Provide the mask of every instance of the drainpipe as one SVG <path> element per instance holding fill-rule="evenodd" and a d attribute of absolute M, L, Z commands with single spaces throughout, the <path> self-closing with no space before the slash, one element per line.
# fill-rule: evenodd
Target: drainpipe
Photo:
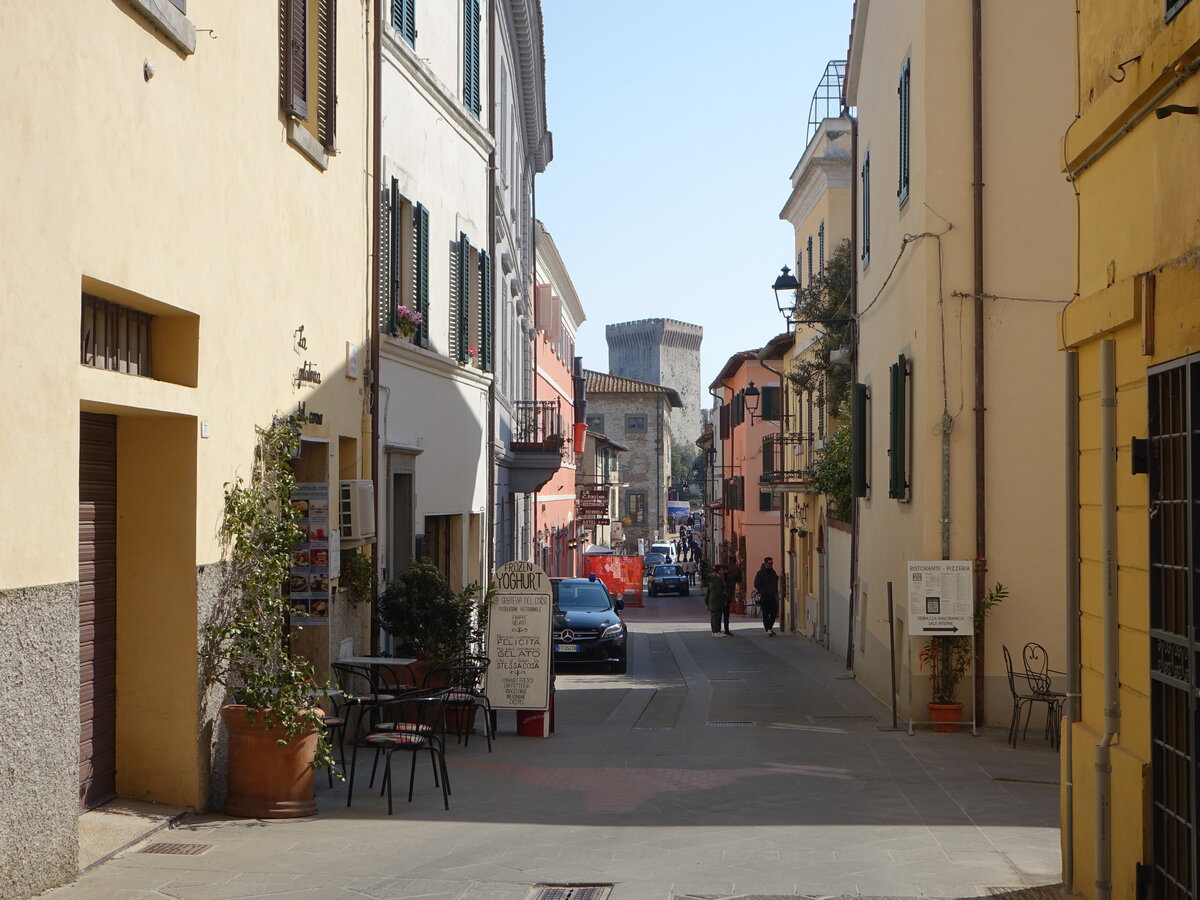
<path fill-rule="evenodd" d="M 979 610 L 985 591 L 987 563 L 986 536 L 986 493 L 984 357 L 984 331 L 983 312 L 984 271 L 983 264 L 984 238 L 982 83 L 982 0 L 972 0 L 972 59 L 973 195 L 974 240 L 973 245 L 974 280 L 975 418 L 976 529 L 975 590 L 975 610 Z M 985 618 L 980 615 L 975 643 L 974 701 L 976 722 L 985 718 Z"/>
<path fill-rule="evenodd" d="M 496 304 L 499 293 L 496 289 L 496 219 L 498 211 L 495 204 L 496 170 L 496 153 L 494 149 L 489 153 L 487 206 L 489 211 L 488 243 L 492 269 L 491 273 L 492 281 L 492 379 L 488 387 L 487 408 L 488 423 L 487 427 L 484 465 L 487 479 L 486 492 L 486 526 L 481 533 L 491 536 L 485 539 L 483 576 L 486 584 L 490 579 L 495 566 L 495 546 L 499 519 L 496 515 L 496 491 L 497 467 L 495 457 L 497 375 L 496 371 L 497 324 L 500 318 L 496 313 Z M 489 4 L 488 59 L 488 130 L 495 137 L 495 121 L 496 41 L 496 4 Z"/>
<path fill-rule="evenodd" d="M 856 600 L 858 593 L 859 568 L 858 553 L 860 534 L 859 497 L 851 497 L 851 527 L 850 578 L 847 618 L 848 628 L 845 665 L 846 669 L 852 670 L 854 662 L 854 633 Z M 852 385 L 856 384 L 859 369 L 858 356 L 858 346 L 861 336 L 858 324 L 858 288 L 859 266 L 852 253 L 851 269 L 851 290 L 852 314 L 856 320 L 853 327 L 855 347 L 851 355 Z M 852 171 L 851 186 L 851 231 L 854 247 L 859 246 L 859 179 Z M 858 164 L 858 135 L 857 118 L 850 115 L 844 106 L 842 112 L 849 119 L 852 145 L 851 155 L 856 168 Z"/>
<path fill-rule="evenodd" d="M 1096 782 L 1095 816 L 1096 828 L 1096 870 L 1095 883 L 1097 900 L 1110 900 L 1112 893 L 1111 864 L 1111 747 L 1119 732 L 1120 719 L 1118 661 L 1117 533 L 1116 408 L 1115 342 L 1111 337 L 1100 341 L 1101 511 L 1103 562 L 1103 662 L 1105 730 L 1095 754 Z"/>
<path fill-rule="evenodd" d="M 1064 884 L 1067 891 L 1072 892 L 1074 879 L 1073 730 L 1073 724 L 1079 721 L 1080 670 L 1079 666 L 1080 650 L 1079 617 L 1080 613 L 1079 572 L 1078 402 L 1078 355 L 1074 352 L 1067 352 L 1065 391 L 1066 451 L 1066 586 L 1067 602 L 1066 641 L 1066 670 L 1068 679 L 1065 715 L 1066 721 L 1060 744 L 1062 748 L 1064 793 L 1064 814 L 1062 822 L 1062 851 Z"/>
<path fill-rule="evenodd" d="M 787 596 L 789 600 L 795 599 L 791 595 L 798 590 L 793 582 L 802 580 L 788 577 L 789 566 L 785 561 L 790 561 L 788 537 L 783 509 L 781 507 L 779 534 L 780 581 L 781 585 L 780 596 Z M 783 400 L 782 394 L 785 377 L 783 372 L 772 367 L 759 355 L 756 359 L 762 367 L 778 377 L 780 382 L 780 403 L 782 408 Z M 790 623 L 792 632 L 796 630 L 796 622 L 785 622 L 783 611 L 786 607 L 790 619 L 791 607 L 790 603 L 779 603 L 779 622 L 781 630 L 787 630 Z M 779 446 L 780 462 L 784 451 L 782 410 L 779 430 L 780 438 Z M 818 638 L 819 628 L 815 627 L 811 638 Z M 820 607 L 818 602 L 818 617 L 820 613 Z"/>
<path fill-rule="evenodd" d="M 382 22 L 381 3 L 373 4 L 372 23 L 372 77 L 374 82 L 372 94 L 372 178 L 370 182 L 369 194 L 373 209 L 372 220 L 373 226 L 371 263 L 373 268 L 370 315 L 370 377 L 369 394 L 371 414 L 370 453 L 371 476 L 376 506 L 376 522 L 384 521 L 378 510 L 382 499 L 380 471 L 380 346 L 379 317 L 377 313 L 382 303 L 379 272 L 382 256 L 381 227 L 381 189 L 383 178 L 381 125 L 382 121 L 382 53 L 381 40 Z M 370 646 L 372 655 L 378 655 L 380 643 L 379 629 L 376 625 L 377 610 L 373 602 L 371 611 Z M 380 545 L 376 542 L 374 564 L 377 574 L 381 558 Z"/>

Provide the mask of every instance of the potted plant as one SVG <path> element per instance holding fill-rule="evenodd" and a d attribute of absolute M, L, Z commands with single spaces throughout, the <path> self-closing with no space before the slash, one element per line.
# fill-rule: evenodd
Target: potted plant
<path fill-rule="evenodd" d="M 398 306 L 396 311 L 395 326 L 399 333 L 406 338 L 411 338 L 415 333 L 423 321 L 423 315 L 418 311 L 412 310 L 404 306 Z"/>
<path fill-rule="evenodd" d="M 958 686 L 966 674 L 974 657 L 971 635 L 932 636 L 918 654 L 923 666 L 930 666 L 931 698 L 928 707 L 931 721 L 935 722 L 934 731 L 955 732 L 961 720 L 962 703 L 957 698 Z M 981 621 L 1000 603 L 1008 597 L 1008 589 L 998 582 L 985 595 L 975 616 L 975 631 L 978 632 Z"/>
<path fill-rule="evenodd" d="M 467 654 L 470 649 L 479 645 L 486 625 L 486 598 L 481 596 L 480 585 L 472 583 L 456 593 L 439 570 L 428 558 L 415 561 L 389 582 L 380 596 L 378 610 L 380 623 L 393 639 L 394 655 L 416 658 L 419 662 L 412 666 L 415 680 L 420 684 L 423 675 L 438 662 Z"/>
<path fill-rule="evenodd" d="M 289 574 L 295 543 L 301 536 L 290 497 L 295 482 L 290 463 L 299 442 L 299 422 L 293 417 L 277 417 L 269 428 L 259 428 L 251 477 L 226 484 L 220 535 L 223 546 L 223 582 L 220 597 L 202 634 L 202 663 L 206 685 L 223 687 L 231 701 L 220 710 L 228 735 L 228 794 L 224 811 L 239 816 L 281 818 L 314 815 L 313 770 L 333 763 L 323 724 L 323 711 L 312 701 L 317 682 L 311 664 L 291 652 L 284 635 L 290 608 L 283 586 Z"/>
<path fill-rule="evenodd" d="M 367 556 L 360 550 L 351 550 L 341 556 L 341 569 L 339 577 L 339 587 L 345 590 L 347 599 L 355 605 L 374 600 L 376 589 L 376 573 L 373 559 Z"/>
<path fill-rule="evenodd" d="M 543 444 L 556 450 L 560 451 L 565 444 L 566 440 L 564 435 L 556 432 L 546 435 L 543 440 Z"/>

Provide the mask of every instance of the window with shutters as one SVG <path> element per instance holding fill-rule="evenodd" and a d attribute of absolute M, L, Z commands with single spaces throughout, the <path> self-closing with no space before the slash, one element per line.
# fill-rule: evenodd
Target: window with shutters
<path fill-rule="evenodd" d="M 870 156 L 868 151 L 864 156 L 860 172 L 861 184 L 861 258 L 864 269 L 869 264 L 870 254 Z"/>
<path fill-rule="evenodd" d="M 472 342 L 472 300 L 475 295 L 476 270 L 473 264 L 475 255 L 467 235 L 461 232 L 459 240 L 450 244 L 450 256 L 449 355 L 463 365 L 478 363 L 478 349 Z"/>
<path fill-rule="evenodd" d="M 745 420 L 745 404 L 744 395 L 740 392 L 734 395 L 731 406 L 731 417 L 730 422 L 732 426 L 740 425 Z"/>
<path fill-rule="evenodd" d="M 481 21 L 480 0 L 463 0 L 463 104 L 474 116 L 479 117 L 482 108 L 481 95 L 481 71 L 480 67 Z"/>
<path fill-rule="evenodd" d="M 807 274 L 808 284 L 812 282 L 814 275 L 814 256 L 813 249 L 814 245 L 813 238 L 810 234 L 807 239 L 807 244 L 806 248 L 807 254 Z"/>
<path fill-rule="evenodd" d="M 327 167 L 328 157 L 336 152 L 336 113 L 337 95 L 336 80 L 337 0 L 280 0 L 280 54 L 281 60 L 280 105 L 287 119 L 289 141 L 321 168 Z"/>
<path fill-rule="evenodd" d="M 760 409 L 760 418 L 766 421 L 779 422 L 782 415 L 782 397 L 779 385 L 765 385 L 761 388 Z"/>
<path fill-rule="evenodd" d="M 416 0 L 392 0 L 390 23 L 397 33 L 401 37 L 411 46 L 415 47 L 417 32 L 415 21 Z"/>
<path fill-rule="evenodd" d="M 744 510 L 745 506 L 744 485 L 744 476 L 738 476 L 726 477 L 723 482 L 723 497 L 726 510 Z"/>
<path fill-rule="evenodd" d="M 906 59 L 901 70 L 898 86 L 898 118 L 899 122 L 898 149 L 898 201 L 901 206 L 907 201 L 909 194 L 910 148 L 910 60 Z"/>
<path fill-rule="evenodd" d="M 477 364 L 485 372 L 494 372 L 494 350 L 493 346 L 494 334 L 493 274 L 491 255 L 481 249 L 478 254 L 478 314 L 476 318 L 478 323 L 476 345 L 478 349 Z"/>
<path fill-rule="evenodd" d="M 900 354 L 897 363 L 890 366 L 889 445 L 889 498 L 903 500 L 907 500 L 909 485 L 907 462 L 908 424 L 909 420 L 908 407 L 909 366 L 905 356 Z"/>
<path fill-rule="evenodd" d="M 766 512 L 779 511 L 782 507 L 782 495 L 769 490 L 759 490 L 759 512 Z"/>
<path fill-rule="evenodd" d="M 820 221 L 818 232 L 819 246 L 819 272 L 824 275 L 825 269 L 825 221 Z"/>
<path fill-rule="evenodd" d="M 638 491 L 629 491 L 626 496 L 626 516 L 629 520 L 629 524 L 637 525 L 646 523 L 646 493 Z"/>
<path fill-rule="evenodd" d="M 381 308 L 378 313 L 381 333 L 428 348 L 429 344 L 429 212 L 422 204 L 412 202 L 400 193 L 397 179 L 393 178 L 382 197 L 381 234 Z M 405 320 L 419 319 L 415 329 L 405 325 Z"/>

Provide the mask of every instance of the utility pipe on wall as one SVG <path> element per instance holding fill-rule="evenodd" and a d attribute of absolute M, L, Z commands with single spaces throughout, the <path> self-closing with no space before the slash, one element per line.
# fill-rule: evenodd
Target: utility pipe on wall
<path fill-rule="evenodd" d="M 1117 544 L 1116 403 L 1115 342 L 1111 337 L 1100 341 L 1100 393 L 1101 533 L 1103 560 L 1103 608 L 1102 612 L 1104 705 L 1105 730 L 1095 752 L 1096 782 L 1095 816 L 1096 828 L 1096 866 L 1095 883 L 1097 900 L 1110 900 L 1112 893 L 1111 860 L 1112 823 L 1111 818 L 1111 747 L 1119 733 L 1118 624 L 1117 569 L 1116 558 Z"/>
<path fill-rule="evenodd" d="M 381 341 L 378 311 L 382 304 L 380 269 L 383 248 L 381 238 L 383 167 L 382 138 L 382 99 L 381 94 L 382 66 L 382 19 L 381 4 L 376 2 L 371 12 L 372 52 L 371 146 L 371 173 L 368 190 L 372 206 L 372 252 L 369 262 L 373 276 L 371 280 L 371 306 L 368 311 L 369 327 L 370 382 L 368 386 L 371 421 L 369 448 L 370 474 L 374 491 L 376 522 L 384 522 L 380 445 L 380 385 Z M 380 646 L 380 630 L 373 623 L 369 633 L 371 654 L 377 654 Z M 381 543 L 375 543 L 372 561 L 377 577 L 384 557 Z M 372 608 L 372 620 L 376 616 Z"/>
<path fill-rule="evenodd" d="M 1064 814 L 1062 822 L 1062 862 L 1064 887 L 1072 892 L 1074 880 L 1073 724 L 1079 721 L 1080 676 L 1079 671 L 1080 649 L 1079 619 L 1080 611 L 1079 578 L 1079 524 L 1078 357 L 1076 352 L 1067 352 L 1065 398 L 1066 442 L 1066 507 L 1065 511 L 1067 620 L 1066 625 L 1066 669 L 1068 682 L 1061 742 L 1063 764 Z"/>

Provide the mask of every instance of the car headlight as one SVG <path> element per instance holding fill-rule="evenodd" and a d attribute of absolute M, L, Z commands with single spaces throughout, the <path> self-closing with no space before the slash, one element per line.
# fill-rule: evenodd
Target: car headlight
<path fill-rule="evenodd" d="M 664 580 L 660 577 L 655 577 L 651 580 L 656 583 L 660 583 Z"/>
<path fill-rule="evenodd" d="M 622 636 L 624 629 L 623 623 L 617 623 L 607 627 L 601 634 L 601 639 L 608 639 Z"/>

